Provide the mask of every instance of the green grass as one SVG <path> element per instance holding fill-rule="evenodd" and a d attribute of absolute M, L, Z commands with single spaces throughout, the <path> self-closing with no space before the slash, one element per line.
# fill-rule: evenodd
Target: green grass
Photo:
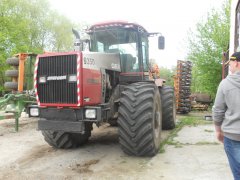
<path fill-rule="evenodd" d="M 158 152 L 163 153 L 165 152 L 164 146 L 167 144 L 170 145 L 174 145 L 176 146 L 180 143 L 173 140 L 174 138 L 175 137 L 176 137 L 178 132 L 182 129 L 183 126 L 177 125 L 176 124 L 176 128 L 172 130 L 171 131 L 168 137 L 161 142 L 160 147 L 160 151 Z"/>
<path fill-rule="evenodd" d="M 209 142 L 201 141 L 203 142 L 198 142 L 194 145 L 218 145 L 220 143 L 214 142 Z"/>
<path fill-rule="evenodd" d="M 211 124 L 213 123 L 205 120 L 204 121 L 202 117 L 195 116 L 197 117 L 191 116 L 180 116 L 179 119 L 180 123 L 178 124 L 183 126 L 181 127 L 186 126 L 194 126 L 207 124 Z"/>
<path fill-rule="evenodd" d="M 210 133 L 215 131 L 206 129 L 203 131 L 207 132 L 211 132 Z"/>

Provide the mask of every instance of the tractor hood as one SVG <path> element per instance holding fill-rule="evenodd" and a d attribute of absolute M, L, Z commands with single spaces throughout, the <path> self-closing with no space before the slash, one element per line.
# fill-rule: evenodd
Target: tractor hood
<path fill-rule="evenodd" d="M 82 52 L 83 62 L 82 61 L 83 67 L 83 68 L 90 69 L 98 70 L 103 69 L 111 70 L 120 72 L 121 71 L 120 64 L 120 57 L 119 53 L 108 53 L 90 52 Z"/>

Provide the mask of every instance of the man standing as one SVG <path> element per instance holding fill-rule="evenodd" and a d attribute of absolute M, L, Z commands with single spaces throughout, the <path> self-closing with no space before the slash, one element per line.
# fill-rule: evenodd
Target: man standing
<path fill-rule="evenodd" d="M 218 89 L 213 108 L 212 110 L 213 114 L 213 118 L 215 126 L 217 139 L 224 143 L 224 148 L 227 155 L 230 166 L 235 180 L 240 180 L 240 52 L 236 52 L 230 57 L 229 64 L 229 69 L 231 73 L 220 83 Z"/>

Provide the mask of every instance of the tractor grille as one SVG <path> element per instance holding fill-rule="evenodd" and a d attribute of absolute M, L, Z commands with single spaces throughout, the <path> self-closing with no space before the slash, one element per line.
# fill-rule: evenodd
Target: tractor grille
<path fill-rule="evenodd" d="M 72 55 L 65 55 L 57 56 L 41 57 L 39 58 L 37 80 L 38 90 L 38 94 L 40 102 L 40 103 L 44 103 L 65 104 L 77 104 L 77 82 L 69 82 L 68 79 L 69 75 L 77 75 L 77 56 L 78 55 L 74 54 Z M 39 77 L 46 77 L 46 83 L 40 83 L 39 81 Z"/>

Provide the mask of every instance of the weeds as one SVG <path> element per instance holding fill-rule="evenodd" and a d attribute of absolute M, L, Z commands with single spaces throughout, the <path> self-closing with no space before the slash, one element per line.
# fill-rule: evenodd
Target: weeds
<path fill-rule="evenodd" d="M 177 142 L 173 140 L 175 136 L 176 138 L 177 134 L 177 133 L 181 130 L 183 126 L 179 124 L 177 124 L 175 129 L 172 130 L 167 138 L 162 141 L 160 145 L 160 151 L 158 152 L 163 153 L 165 152 L 164 146 L 167 144 L 170 145 L 175 145 L 175 146 L 180 142 Z"/>
<path fill-rule="evenodd" d="M 207 132 L 211 132 L 210 133 L 215 131 L 206 129 L 203 131 Z"/>
<path fill-rule="evenodd" d="M 209 142 L 201 141 L 203 142 L 198 142 L 194 145 L 218 145 L 220 143 L 214 142 Z"/>
<path fill-rule="evenodd" d="M 177 141 L 174 141 L 174 139 L 177 135 L 178 132 L 185 126 L 195 126 L 193 127 L 200 125 L 208 124 L 212 124 L 212 122 L 206 121 L 201 118 L 203 117 L 199 117 L 186 115 L 187 116 L 179 116 L 178 119 L 179 120 L 176 125 L 175 129 L 171 130 L 171 131 L 168 137 L 161 142 L 160 147 L 159 153 L 164 153 L 165 151 L 164 147 L 167 143 L 169 145 L 173 145 L 177 148 L 183 147 L 181 146 L 185 144 L 183 144 Z M 203 144 L 208 142 L 199 142 L 198 145 Z M 204 130 L 207 132 L 211 132 L 211 130 Z M 208 143 L 211 144 L 216 144 L 214 143 Z"/>

